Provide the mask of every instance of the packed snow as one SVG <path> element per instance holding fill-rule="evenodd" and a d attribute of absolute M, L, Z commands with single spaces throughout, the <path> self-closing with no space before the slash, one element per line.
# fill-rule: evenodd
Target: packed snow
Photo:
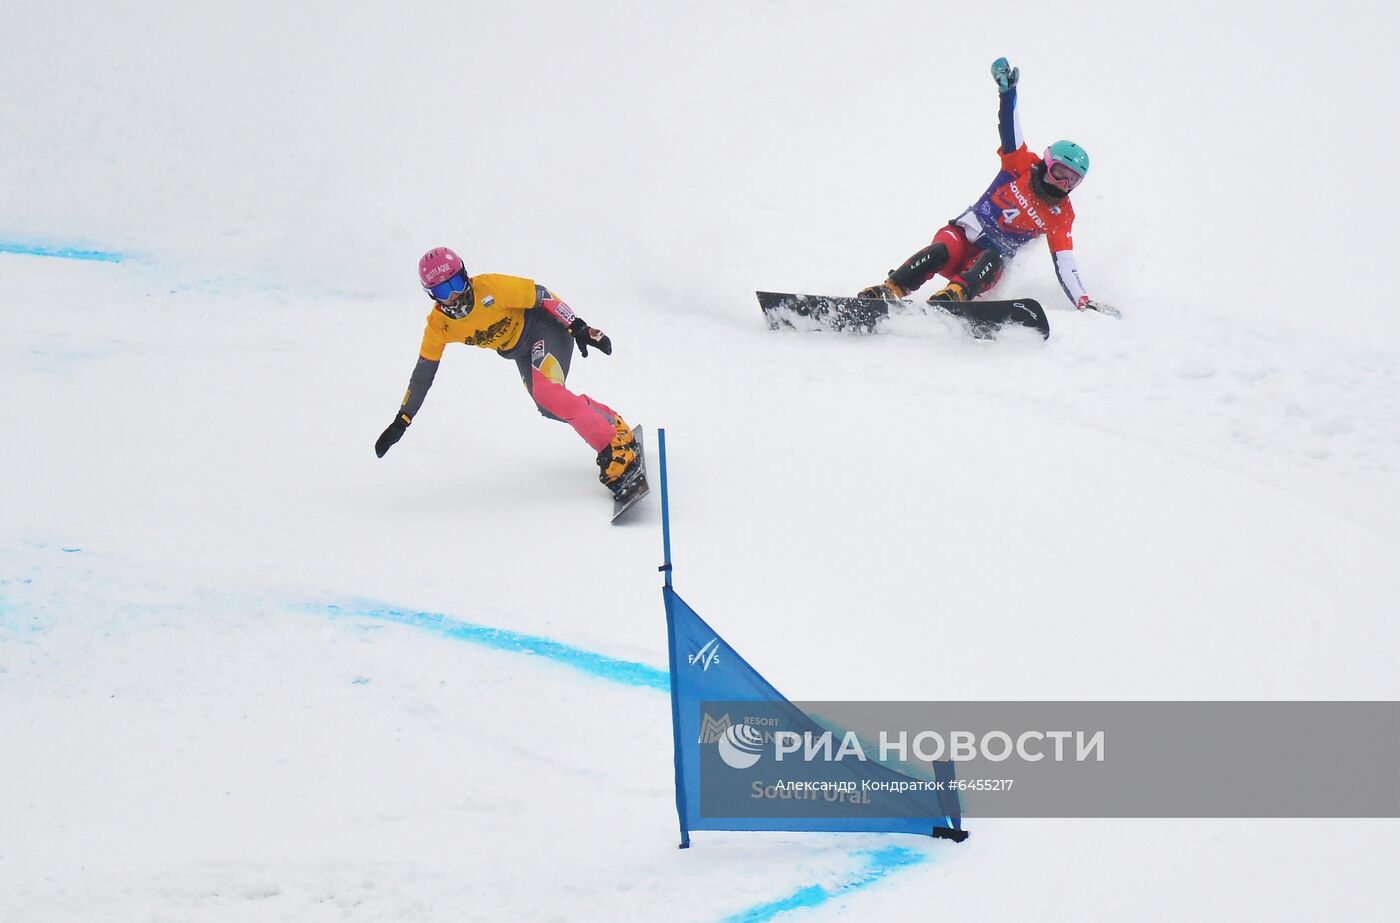
<path fill-rule="evenodd" d="M 535 277 L 614 339 L 614 355 L 575 358 L 569 383 L 669 439 L 676 588 L 791 699 L 1397 699 L 1400 502 L 1400 305 L 1383 262 L 1396 250 L 1397 191 L 1379 169 L 1399 138 L 1382 104 L 1397 13 L 1372 3 L 1115 4 L 677 3 L 176 6 L 142 0 L 108 8 L 56 3 L 11 10 L 1 34 L 0 422 L 10 439 L 0 462 L 0 921 L 510 920 L 1388 918 L 1394 905 L 1395 820 L 967 820 L 967 844 L 875 835 L 696 834 L 692 850 L 676 850 L 657 492 L 616 528 L 589 449 L 566 427 L 539 417 L 509 365 L 484 350 L 450 349 L 419 418 L 383 460 L 371 448 L 403 394 L 428 308 L 414 266 L 429 246 L 453 246 L 473 270 Z M 1064 136 L 1085 145 L 1094 166 L 1074 198 L 1076 250 L 1091 294 L 1124 310 L 1122 321 L 1070 308 L 1039 242 L 1018 257 L 998 290 L 1046 304 L 1053 331 L 977 342 L 938 318 L 902 318 L 873 337 L 768 331 L 754 289 L 849 293 L 878 280 L 979 194 L 996 170 L 996 91 L 986 67 L 1001 54 L 1021 68 L 1021 123 L 1035 151 Z M 602 655 L 604 667 L 581 665 L 549 645 Z M 119 261 L 64 258 L 65 248 L 113 254 Z"/>

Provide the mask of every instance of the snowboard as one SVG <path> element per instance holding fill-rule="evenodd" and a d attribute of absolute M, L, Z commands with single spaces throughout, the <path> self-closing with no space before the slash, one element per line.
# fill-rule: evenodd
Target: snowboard
<path fill-rule="evenodd" d="M 991 339 L 1006 326 L 1022 326 L 1037 330 L 1045 340 L 1050 334 L 1048 318 L 1040 303 L 1032 299 L 963 302 L 930 301 L 924 304 L 910 301 L 886 301 L 881 299 L 765 292 L 756 292 L 761 307 L 771 329 L 820 329 L 869 333 L 890 316 L 912 316 L 939 313 L 955 317 L 963 321 L 971 335 L 980 339 Z"/>
<path fill-rule="evenodd" d="M 640 500 L 650 491 L 646 478 L 643 436 L 643 429 L 640 425 L 632 428 L 637 450 L 636 460 L 614 492 L 614 506 L 611 522 L 615 524 Z"/>

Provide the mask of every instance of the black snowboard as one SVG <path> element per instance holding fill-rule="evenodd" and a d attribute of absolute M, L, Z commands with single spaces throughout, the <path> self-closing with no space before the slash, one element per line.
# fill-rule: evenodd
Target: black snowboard
<path fill-rule="evenodd" d="M 823 329 L 869 333 L 890 316 L 925 315 L 937 312 L 957 317 L 965 323 L 972 336 L 982 339 L 993 338 L 999 330 L 1009 325 L 1017 325 L 1035 329 L 1047 340 L 1050 332 L 1048 319 L 1043 308 L 1034 299 L 961 302 L 936 302 L 886 301 L 879 299 L 764 292 L 755 293 L 771 329 Z"/>
<path fill-rule="evenodd" d="M 614 494 L 614 509 L 611 522 L 616 524 L 622 516 L 650 491 L 646 478 L 643 437 L 643 429 L 640 425 L 632 428 L 637 450 L 636 460 Z"/>

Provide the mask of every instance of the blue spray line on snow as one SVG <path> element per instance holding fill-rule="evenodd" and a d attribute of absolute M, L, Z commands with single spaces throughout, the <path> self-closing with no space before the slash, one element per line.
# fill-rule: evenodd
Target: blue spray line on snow
<path fill-rule="evenodd" d="M 450 638 L 508 652 L 538 656 L 602 679 L 630 686 L 670 692 L 669 672 L 643 663 L 621 660 L 540 636 L 533 636 L 462 621 L 437 613 L 399 609 L 374 603 L 359 605 L 319 605 L 312 608 L 331 614 L 333 618 L 360 617 L 422 629 Z M 833 886 L 813 885 L 802 888 L 787 897 L 755 906 L 726 918 L 722 923 L 763 923 L 790 911 L 813 908 L 878 883 L 896 871 L 928 861 L 925 853 L 905 847 L 894 846 L 852 854 L 865 862 L 852 877 Z"/>
<path fill-rule="evenodd" d="M 336 618 L 361 618 L 407 626 L 501 651 L 541 657 L 608 681 L 637 688 L 669 691 L 669 672 L 643 663 L 622 660 L 549 639 L 462 621 L 437 613 L 399 609 L 371 601 L 336 604 L 317 603 L 293 606 L 301 610 Z M 912 848 L 893 846 L 851 853 L 851 857 L 861 862 L 846 879 L 831 885 L 812 885 L 800 888 L 784 898 L 765 902 L 724 918 L 723 923 L 766 923 L 785 913 L 818 907 L 883 881 L 898 870 L 926 862 L 930 856 Z M 23 612 L 0 592 L 0 617 L 7 619 Z M 66 546 L 59 550 L 71 553 L 81 550 L 75 546 Z M 27 577 L 18 583 L 30 583 Z"/>
<path fill-rule="evenodd" d="M 458 620 L 436 613 L 403 610 L 370 604 L 360 607 L 329 605 L 322 607 L 334 617 L 362 617 L 416 627 L 458 640 L 466 641 L 493 649 L 541 657 L 597 677 L 624 685 L 670 691 L 669 672 L 643 663 L 617 659 L 540 636 L 528 635 Z"/>
<path fill-rule="evenodd" d="M 78 260 L 118 263 L 129 258 L 127 255 L 114 252 L 63 247 L 53 247 L 9 241 L 0 241 L 0 253 L 4 253 Z"/>
<path fill-rule="evenodd" d="M 529 635 L 458 620 L 439 613 L 405 610 L 370 602 L 357 605 L 326 604 L 312 607 L 335 618 L 356 617 L 409 626 L 497 650 L 540 657 L 602 679 L 630 686 L 670 692 L 669 671 L 638 662 L 621 660 L 540 636 Z M 785 898 L 760 904 L 725 918 L 723 923 L 764 923 L 788 912 L 814 908 L 878 883 L 898 871 L 927 861 L 927 854 L 905 847 L 894 846 L 852 854 L 865 861 L 850 878 L 831 886 L 813 885 L 801 888 Z"/>
<path fill-rule="evenodd" d="M 828 887 L 813 885 L 800 889 L 789 896 L 772 902 L 761 904 L 727 918 L 721 923 L 765 923 L 787 912 L 814 908 L 882 881 L 892 873 L 927 861 L 927 855 L 909 848 L 894 846 L 853 854 L 866 860 L 864 867 L 858 870 L 853 878 Z"/>

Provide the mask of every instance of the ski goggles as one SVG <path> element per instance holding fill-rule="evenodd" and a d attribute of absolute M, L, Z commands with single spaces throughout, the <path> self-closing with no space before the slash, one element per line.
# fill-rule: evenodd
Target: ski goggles
<path fill-rule="evenodd" d="M 1083 176 L 1068 165 L 1058 161 L 1049 161 L 1047 165 L 1047 174 L 1060 187 L 1070 191 L 1082 181 Z"/>
<path fill-rule="evenodd" d="M 464 269 L 459 271 L 443 282 L 430 286 L 425 285 L 424 289 L 438 302 L 445 302 L 457 294 L 470 289 L 470 281 Z"/>

